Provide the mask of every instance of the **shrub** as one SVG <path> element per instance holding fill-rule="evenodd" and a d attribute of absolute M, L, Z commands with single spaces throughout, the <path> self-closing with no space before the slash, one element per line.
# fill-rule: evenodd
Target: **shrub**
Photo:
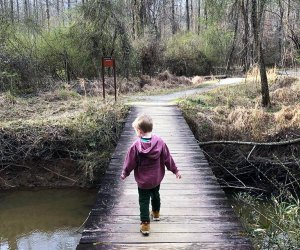
<path fill-rule="evenodd" d="M 138 60 L 141 66 L 141 70 L 143 75 L 148 75 L 152 76 L 157 72 L 161 71 L 162 65 L 163 65 L 164 57 L 163 59 L 164 48 L 163 44 L 156 40 L 145 38 L 147 39 L 143 39 L 137 43 L 135 45 L 138 55 Z"/>
<path fill-rule="evenodd" d="M 168 41 L 167 46 L 165 60 L 167 68 L 174 74 L 179 75 L 193 76 L 194 75 L 205 75 L 211 73 L 211 63 L 201 50 L 201 45 L 200 38 L 196 35 L 188 33 L 189 34 L 180 34 L 173 37 Z"/>
<path fill-rule="evenodd" d="M 203 52 L 211 62 L 215 65 L 224 65 L 226 62 L 226 60 L 229 48 L 231 46 L 230 43 L 233 35 L 231 31 L 227 31 L 222 28 L 219 27 L 219 28 L 215 25 L 210 25 L 207 29 L 202 32 L 202 45 L 203 43 L 202 50 Z"/>

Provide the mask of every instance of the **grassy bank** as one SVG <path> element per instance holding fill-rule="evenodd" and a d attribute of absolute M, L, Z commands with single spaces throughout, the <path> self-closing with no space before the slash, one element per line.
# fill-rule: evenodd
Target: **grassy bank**
<path fill-rule="evenodd" d="M 180 106 L 184 113 L 186 118 L 199 141 L 212 141 L 216 140 L 235 141 L 262 142 L 274 142 L 290 140 L 300 137 L 300 80 L 274 76 L 270 78 L 270 93 L 272 105 L 271 109 L 265 109 L 260 106 L 260 84 L 252 79 L 248 79 L 245 83 L 234 86 L 230 86 L 219 88 L 203 94 L 190 97 L 180 102 Z M 272 191 L 278 186 L 278 182 L 284 182 L 287 175 L 293 174 L 297 179 L 300 178 L 298 169 L 299 165 L 300 145 L 298 143 L 282 147 L 276 146 L 271 147 L 259 146 L 237 145 L 233 144 L 229 145 L 213 145 L 203 146 L 203 149 L 206 153 L 218 177 L 224 180 L 223 184 L 233 186 L 242 187 L 246 184 L 252 184 L 268 192 Z M 294 180 L 291 176 L 287 182 L 293 182 Z"/>
<path fill-rule="evenodd" d="M 252 238 L 256 249 L 299 249 L 300 245 L 299 215 L 300 207 L 299 202 L 300 184 L 300 143 L 283 146 L 255 146 L 231 144 L 210 144 L 202 147 L 221 185 L 226 188 L 233 188 L 237 192 L 243 190 L 235 198 L 238 205 L 237 210 L 247 231 Z M 190 97 L 181 101 L 180 106 L 192 130 L 199 141 L 222 141 L 277 142 L 300 138 L 300 81 L 296 79 L 276 76 L 273 72 L 269 72 L 270 92 L 272 107 L 268 109 L 261 108 L 260 84 L 255 77 L 249 76 L 244 83 L 234 86 L 223 87 L 203 94 Z M 261 204 L 268 204 L 264 209 Z"/>
<path fill-rule="evenodd" d="M 103 103 L 102 98 L 81 96 L 72 90 L 58 89 L 54 91 L 44 92 L 29 96 L 13 96 L 9 93 L 5 93 L 0 96 L 1 111 L 0 116 L 1 120 L 0 125 L 0 146 L 1 158 L 0 183 L 2 188 L 46 186 L 87 186 L 96 181 L 105 170 L 111 154 L 118 140 L 128 109 L 124 104 Z"/>

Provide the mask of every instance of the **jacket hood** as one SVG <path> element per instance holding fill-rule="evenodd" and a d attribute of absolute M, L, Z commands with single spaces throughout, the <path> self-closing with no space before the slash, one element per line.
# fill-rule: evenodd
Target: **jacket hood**
<path fill-rule="evenodd" d="M 159 145 L 159 137 L 156 137 L 158 136 L 152 134 L 152 138 L 151 138 L 150 142 L 141 142 L 141 140 L 138 140 L 137 145 L 137 149 L 139 153 L 143 155 L 143 154 L 147 156 L 145 157 L 152 159 L 156 159 L 160 157 L 161 152 L 161 148 Z"/>

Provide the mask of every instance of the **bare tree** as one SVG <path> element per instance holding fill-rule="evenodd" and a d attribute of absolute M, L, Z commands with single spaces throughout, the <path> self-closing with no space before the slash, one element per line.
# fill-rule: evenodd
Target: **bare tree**
<path fill-rule="evenodd" d="M 189 4 L 189 0 L 186 0 L 186 23 L 187 31 L 190 31 L 190 14 L 189 7 L 190 9 Z"/>
<path fill-rule="evenodd" d="M 261 86 L 262 102 L 262 106 L 265 107 L 269 107 L 271 106 L 269 94 L 268 81 L 267 77 L 263 51 L 262 46 L 262 37 L 261 22 L 264 11 L 264 9 L 266 1 L 264 0 L 252 0 L 252 12 L 251 14 L 252 26 L 254 41 L 254 51 L 255 51 L 260 70 Z"/>
<path fill-rule="evenodd" d="M 49 4 L 49 0 L 46 0 L 46 9 L 47 23 L 48 31 L 50 28 L 50 15 Z"/>
<path fill-rule="evenodd" d="M 29 5 L 28 0 L 24 0 L 24 13 L 25 19 L 29 18 Z"/>
<path fill-rule="evenodd" d="M 56 9 L 57 15 L 59 18 L 60 14 L 60 1 L 58 0 L 56 2 Z M 84 0 L 83 0 L 82 4 L 84 4 Z"/>
<path fill-rule="evenodd" d="M 172 34 L 175 34 L 177 30 L 176 28 L 175 13 L 175 0 L 172 0 L 171 5 L 171 11 L 172 15 L 171 20 L 172 30 Z"/>
<path fill-rule="evenodd" d="M 198 23 L 197 28 L 197 32 L 199 36 L 200 33 L 200 29 L 201 29 L 200 25 L 201 11 L 201 0 L 198 0 L 198 13 L 197 18 L 198 16 L 197 25 Z"/>
<path fill-rule="evenodd" d="M 3 0 L 0 0 L 0 17 L 3 18 L 4 16 L 4 5 Z"/>
<path fill-rule="evenodd" d="M 233 61 L 233 57 L 236 45 L 237 36 L 238 32 L 239 20 L 238 1 L 239 0 L 235 0 L 235 2 L 233 6 L 233 18 L 231 19 L 235 20 L 234 33 L 234 35 L 230 52 L 228 58 L 227 62 L 226 71 L 229 71 Z"/>
<path fill-rule="evenodd" d="M 20 9 L 19 0 L 16 0 L 17 14 L 17 20 L 19 23 L 20 19 Z"/>
<path fill-rule="evenodd" d="M 248 20 L 249 18 L 249 0 L 241 0 L 240 2 L 240 6 L 243 18 L 244 27 L 244 31 L 242 41 L 243 39 L 242 55 L 242 59 L 243 71 L 245 72 L 249 69 L 250 65 L 250 42 L 249 38 L 250 36 L 249 32 L 250 28 Z"/>
<path fill-rule="evenodd" d="M 10 18 L 12 23 L 14 23 L 14 1 L 12 0 L 10 0 Z"/>

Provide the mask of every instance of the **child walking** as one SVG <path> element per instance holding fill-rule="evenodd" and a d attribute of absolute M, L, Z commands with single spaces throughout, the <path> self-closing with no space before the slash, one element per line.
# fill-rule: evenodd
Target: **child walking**
<path fill-rule="evenodd" d="M 152 118 L 146 114 L 142 114 L 137 117 L 132 124 L 139 138 L 134 142 L 128 150 L 124 163 L 121 178 L 123 180 L 130 175 L 131 171 L 134 170 L 134 175 L 138 186 L 140 213 L 140 217 L 141 223 L 140 230 L 143 235 L 148 235 L 150 232 L 150 216 L 149 212 L 150 198 L 152 207 L 151 216 L 154 221 L 160 221 L 160 193 L 159 195 L 160 184 L 164 177 L 165 173 L 165 167 L 176 175 L 176 178 L 181 178 L 181 175 L 172 157 L 166 144 L 159 136 L 152 134 L 153 124 Z"/>

